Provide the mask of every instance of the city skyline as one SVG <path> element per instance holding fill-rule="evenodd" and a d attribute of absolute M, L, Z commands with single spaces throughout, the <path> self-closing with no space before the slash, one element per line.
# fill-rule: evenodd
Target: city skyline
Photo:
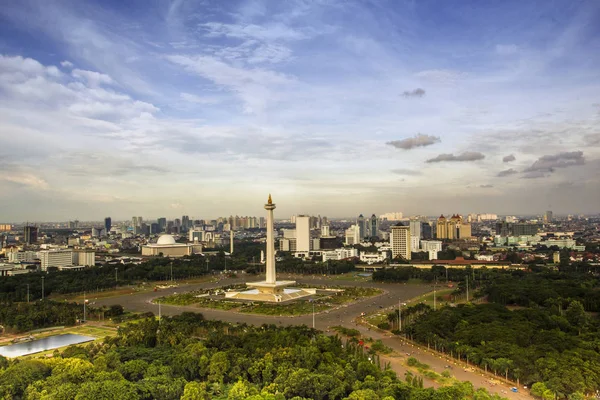
<path fill-rule="evenodd" d="M 489 6 L 479 2 L 339 1 L 132 1 L 126 6 L 116 1 L 30 1 L 6 3 L 0 10 L 0 216 L 0 221 L 102 220 L 110 214 L 116 221 L 135 215 L 260 215 L 259 205 L 270 191 L 277 200 L 279 215 L 319 214 L 338 219 L 365 212 L 379 214 L 399 209 L 406 214 L 437 215 L 441 211 L 510 214 L 597 214 L 600 190 L 600 71 L 600 3 L 591 0 L 574 2 L 510 1 Z"/>

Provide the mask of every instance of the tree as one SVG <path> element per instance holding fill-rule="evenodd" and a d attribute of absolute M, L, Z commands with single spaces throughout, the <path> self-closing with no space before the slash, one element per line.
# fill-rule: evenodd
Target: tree
<path fill-rule="evenodd" d="M 531 394 L 534 396 L 539 397 L 543 397 L 544 392 L 548 390 L 546 386 L 543 382 L 535 382 L 531 387 Z"/>
<path fill-rule="evenodd" d="M 229 369 L 229 361 L 226 353 L 221 351 L 216 353 L 211 357 L 209 369 L 210 372 L 209 377 L 209 381 L 214 382 L 223 383 L 224 378 L 227 373 Z"/>
<path fill-rule="evenodd" d="M 574 327 L 578 329 L 579 334 L 581 334 L 581 330 L 585 327 L 587 320 L 587 316 L 584 309 L 583 305 L 578 301 L 574 300 L 569 305 L 566 311 L 565 315 L 570 324 Z"/>
<path fill-rule="evenodd" d="M 207 390 L 207 386 L 205 382 L 199 383 L 201 382 L 188 382 L 185 386 L 183 395 L 180 400 L 209 400 L 210 396 Z"/>
<path fill-rule="evenodd" d="M 252 395 L 257 394 L 257 390 L 246 381 L 238 380 L 232 387 L 229 391 L 227 399 L 230 400 L 243 400 Z"/>

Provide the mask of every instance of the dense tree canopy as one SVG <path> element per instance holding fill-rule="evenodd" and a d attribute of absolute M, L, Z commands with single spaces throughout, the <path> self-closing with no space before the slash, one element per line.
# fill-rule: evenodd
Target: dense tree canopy
<path fill-rule="evenodd" d="M 231 325 L 216 321 L 205 321 L 200 314 L 186 313 L 179 316 L 158 320 L 149 318 L 121 327 L 116 337 L 82 347 L 70 347 L 59 357 L 10 362 L 0 369 L 0 398 L 49 399 L 251 399 L 255 400 L 310 399 L 361 399 L 386 400 L 480 398 L 481 391 L 474 392 L 472 385 L 460 383 L 437 391 L 422 388 L 420 379 L 401 380 L 389 369 L 381 365 L 377 356 L 365 352 L 361 346 L 344 342 L 338 337 L 325 336 L 308 327 L 290 327 Z M 499 399 L 486 394 L 486 399 Z"/>

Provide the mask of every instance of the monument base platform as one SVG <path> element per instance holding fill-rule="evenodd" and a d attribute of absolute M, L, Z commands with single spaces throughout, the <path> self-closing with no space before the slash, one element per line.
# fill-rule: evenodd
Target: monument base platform
<path fill-rule="evenodd" d="M 278 281 L 274 283 L 263 282 L 252 282 L 245 284 L 252 289 L 238 292 L 228 292 L 225 294 L 226 298 L 242 300 L 269 302 L 284 302 L 298 299 L 316 294 L 316 289 L 298 288 L 290 288 L 288 287 L 296 283 L 295 281 Z"/>

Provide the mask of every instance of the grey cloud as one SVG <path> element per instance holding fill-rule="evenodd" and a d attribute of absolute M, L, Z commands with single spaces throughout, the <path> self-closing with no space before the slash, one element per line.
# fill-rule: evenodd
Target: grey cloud
<path fill-rule="evenodd" d="M 492 188 L 495 186 L 488 184 L 484 184 L 486 185 L 481 185 L 478 187 L 483 188 Z"/>
<path fill-rule="evenodd" d="M 525 173 L 543 172 L 544 174 L 553 172 L 557 168 L 565 168 L 585 164 L 585 159 L 582 151 L 575 151 L 571 152 L 563 152 L 552 155 L 544 155 L 537 160 L 529 167 L 524 170 Z M 534 177 L 537 178 L 539 174 L 530 174 Z"/>
<path fill-rule="evenodd" d="M 424 89 L 418 88 L 411 91 L 404 91 L 402 95 L 405 97 L 423 97 L 425 94 L 426 93 Z"/>
<path fill-rule="evenodd" d="M 423 174 L 419 171 L 407 169 L 403 169 L 401 168 L 399 169 L 395 169 L 391 170 L 391 172 L 399 175 L 414 176 L 418 176 Z"/>
<path fill-rule="evenodd" d="M 505 177 L 510 175 L 517 174 L 518 172 L 518 171 L 512 168 L 509 169 L 501 171 L 497 174 L 497 177 Z"/>
<path fill-rule="evenodd" d="M 551 171 L 543 171 L 539 170 L 541 171 L 535 171 L 527 172 L 523 174 L 522 178 L 527 179 L 534 179 L 541 178 L 549 176 L 549 175 Z"/>
<path fill-rule="evenodd" d="M 482 160 L 486 156 L 479 152 L 465 152 L 456 156 L 453 154 L 441 154 L 434 158 L 426 160 L 427 163 L 448 162 L 464 162 Z"/>
<path fill-rule="evenodd" d="M 401 149 L 408 150 L 412 149 L 416 147 L 423 147 L 432 145 L 442 140 L 438 137 L 429 135 L 419 134 L 413 137 L 400 140 L 396 140 L 388 142 L 385 144 Z"/>
<path fill-rule="evenodd" d="M 516 157 L 513 154 L 503 157 L 503 162 L 511 162 L 516 160 Z"/>
<path fill-rule="evenodd" d="M 597 133 L 593 134 L 589 134 L 584 136 L 585 141 L 588 146 L 596 146 L 600 145 L 600 133 Z"/>

